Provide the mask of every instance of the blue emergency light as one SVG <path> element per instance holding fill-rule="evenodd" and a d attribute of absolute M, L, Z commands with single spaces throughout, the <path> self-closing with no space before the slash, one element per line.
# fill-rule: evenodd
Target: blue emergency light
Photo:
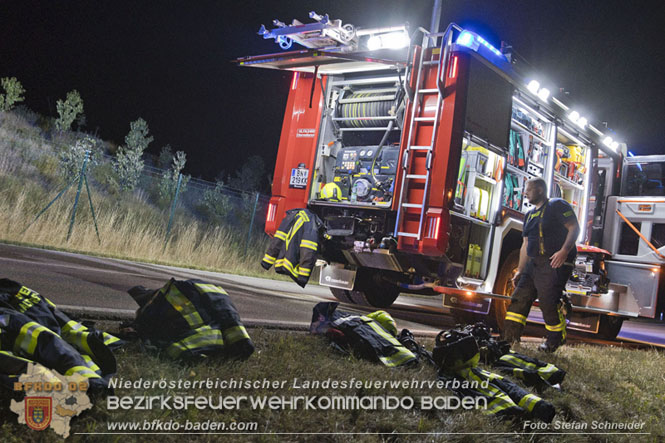
<path fill-rule="evenodd" d="M 459 35 L 456 42 L 459 45 L 468 47 L 475 51 L 478 51 L 478 49 L 481 44 L 491 51 L 491 52 L 500 57 L 504 58 L 503 54 L 486 40 L 482 37 L 468 30 L 463 30 Z"/>

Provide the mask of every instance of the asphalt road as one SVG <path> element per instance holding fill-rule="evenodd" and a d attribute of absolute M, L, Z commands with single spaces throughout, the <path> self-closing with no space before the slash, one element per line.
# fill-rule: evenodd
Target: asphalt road
<path fill-rule="evenodd" d="M 319 301 L 336 301 L 325 286 L 309 285 L 303 289 L 291 282 L 280 281 L 111 259 L 101 258 L 62 252 L 0 244 L 0 278 L 11 278 L 42 294 L 65 310 L 105 314 L 112 317 L 131 318 L 138 306 L 126 291 L 133 286 L 141 285 L 150 288 L 159 288 L 172 277 L 179 279 L 197 278 L 221 285 L 229 293 L 245 324 L 252 326 L 282 327 L 292 329 L 306 329 L 310 325 L 312 308 Z M 454 326 L 454 321 L 442 304 L 440 296 L 432 297 L 400 296 L 388 310 L 397 320 L 399 328 L 407 328 L 418 334 L 433 335 L 439 331 Z M 640 320 L 625 321 L 619 337 L 625 340 L 665 346 L 665 323 Z M 349 311 L 370 311 L 374 309 L 344 304 L 343 309 Z M 539 327 L 529 327 L 526 332 L 538 336 L 540 332 Z"/>

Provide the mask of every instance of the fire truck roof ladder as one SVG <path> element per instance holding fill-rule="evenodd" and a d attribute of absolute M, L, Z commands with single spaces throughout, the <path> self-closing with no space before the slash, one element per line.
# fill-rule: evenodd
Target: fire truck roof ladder
<path fill-rule="evenodd" d="M 412 237 L 418 240 L 422 238 L 423 223 L 425 216 L 430 175 L 435 140 L 443 97 L 443 93 L 438 81 L 447 62 L 449 44 L 452 40 L 452 26 L 444 33 L 430 33 L 422 28 L 418 28 L 423 34 L 422 49 L 418 58 L 416 89 L 408 94 L 413 104 L 410 111 L 410 122 L 407 146 L 403 154 L 402 163 L 402 176 L 395 230 L 398 237 Z M 437 88 L 421 88 L 424 81 L 423 66 L 433 64 L 425 59 L 426 49 L 440 37 L 442 37 L 440 58 L 438 62 L 437 81 Z M 424 95 L 436 94 L 438 95 L 435 117 L 425 117 Z M 431 125 L 431 137 L 429 145 L 412 145 L 413 141 L 417 140 L 417 134 L 423 125 Z M 414 187 L 421 187 L 424 180 L 424 186 L 421 199 L 409 200 L 410 190 Z M 418 223 L 406 223 L 404 219 L 410 215 L 415 216 L 416 212 L 409 212 L 410 209 L 420 209 Z M 424 152 L 426 158 L 424 168 L 419 168 L 413 160 L 415 155 L 422 156 Z M 405 84 L 409 82 L 407 77 Z"/>

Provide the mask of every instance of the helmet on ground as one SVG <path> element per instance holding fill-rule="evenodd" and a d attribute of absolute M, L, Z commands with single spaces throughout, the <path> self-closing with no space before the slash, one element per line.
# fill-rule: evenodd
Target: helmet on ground
<path fill-rule="evenodd" d="M 321 199 L 332 201 L 336 202 L 341 201 L 342 196 L 342 192 L 340 188 L 336 183 L 330 182 L 323 186 L 320 193 Z"/>
<path fill-rule="evenodd" d="M 381 311 L 376 311 L 367 315 L 367 316 L 380 324 L 384 329 L 396 337 L 398 333 L 396 323 L 394 320 L 386 311 L 380 310 Z"/>

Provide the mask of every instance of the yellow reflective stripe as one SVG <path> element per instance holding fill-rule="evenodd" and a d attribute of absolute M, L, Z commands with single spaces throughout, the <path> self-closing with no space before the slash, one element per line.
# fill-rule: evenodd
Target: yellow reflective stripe
<path fill-rule="evenodd" d="M 299 275 L 305 276 L 309 276 L 311 273 L 311 269 L 305 268 L 300 267 L 298 270 Z"/>
<path fill-rule="evenodd" d="M 276 261 L 275 267 L 283 267 L 287 269 L 295 278 L 298 278 L 298 274 L 289 260 L 285 258 Z"/>
<path fill-rule="evenodd" d="M 42 296 L 42 299 L 46 301 L 51 307 L 56 308 L 56 305 L 50 301 L 50 300 L 45 297 Z"/>
<path fill-rule="evenodd" d="M 271 256 L 267 254 L 265 254 L 263 258 L 263 261 L 270 264 L 274 264 L 276 261 L 276 257 Z"/>
<path fill-rule="evenodd" d="M 305 222 L 309 222 L 310 220 L 305 211 L 299 211 L 298 215 L 303 219 L 304 219 Z"/>
<path fill-rule="evenodd" d="M 78 322 L 73 320 L 71 320 L 65 324 L 62 328 L 62 333 L 66 333 L 72 330 L 87 330 L 87 327 L 86 327 Z"/>
<path fill-rule="evenodd" d="M 81 354 L 87 365 L 90 369 L 96 372 L 101 371 L 99 366 L 94 362 L 90 356 L 85 354 Z"/>
<path fill-rule="evenodd" d="M 549 363 L 545 366 L 537 369 L 537 371 L 542 378 L 546 380 L 550 378 L 551 376 L 552 375 L 558 371 L 557 367 L 550 363 Z"/>
<path fill-rule="evenodd" d="M 386 331 L 376 322 L 365 316 L 359 316 L 364 321 L 379 335 L 391 343 L 398 351 L 390 356 L 384 357 L 379 357 L 383 363 L 390 367 L 397 366 L 411 359 L 415 359 L 415 355 L 407 349 L 394 337 Z"/>
<path fill-rule="evenodd" d="M 244 326 L 236 326 L 223 330 L 222 332 L 224 339 L 228 344 L 232 344 L 241 340 L 250 338 Z"/>
<path fill-rule="evenodd" d="M 527 394 L 520 400 L 518 405 L 524 409 L 525 409 L 530 412 L 534 409 L 535 405 L 540 401 L 541 401 L 541 398 L 532 394 Z"/>
<path fill-rule="evenodd" d="M 509 311 L 506 313 L 505 320 L 511 321 L 519 323 L 523 325 L 526 325 L 526 316 Z"/>
<path fill-rule="evenodd" d="M 519 367 L 525 367 L 531 369 L 536 369 L 536 365 L 534 364 L 518 358 L 514 356 L 509 354 L 505 354 L 498 360 L 502 361 L 507 362 Z"/>
<path fill-rule="evenodd" d="M 565 329 L 565 323 L 563 324 L 559 323 L 561 324 L 553 325 L 548 325 L 546 324 L 545 326 L 548 331 L 557 332 L 564 331 Z"/>
<path fill-rule="evenodd" d="M 203 323 L 202 319 L 191 302 L 182 294 L 179 291 L 173 284 L 164 298 L 178 311 L 191 327 L 193 329 L 200 327 Z"/>
<path fill-rule="evenodd" d="M 287 237 L 287 235 L 285 232 L 277 230 L 274 236 L 277 238 L 282 240 L 285 241 Z"/>
<path fill-rule="evenodd" d="M 43 332 L 48 332 L 56 336 L 56 334 L 38 323 L 34 322 L 27 322 L 22 327 L 16 339 L 14 349 L 15 353 L 19 353 L 21 349 L 31 357 L 34 352 L 38 343 L 38 336 Z"/>
<path fill-rule="evenodd" d="M 573 215 L 573 211 L 566 211 L 568 212 L 564 212 L 563 215 L 565 217 L 569 217 Z"/>
<path fill-rule="evenodd" d="M 104 343 L 105 345 L 109 345 L 114 343 L 120 341 L 120 339 L 105 332 L 102 333 L 102 334 L 104 338 Z"/>
<path fill-rule="evenodd" d="M 194 349 L 212 345 L 223 346 L 224 344 L 224 340 L 221 333 L 218 329 L 214 329 L 209 326 L 205 326 L 198 329 L 197 332 L 177 342 L 171 344 L 167 349 L 167 354 L 173 357 L 177 357 L 180 353 L 189 349 Z"/>
<path fill-rule="evenodd" d="M 194 285 L 202 291 L 199 292 L 208 293 L 216 293 L 221 294 L 228 295 L 224 289 L 217 285 L 211 284 L 194 283 L 196 284 Z"/>
<path fill-rule="evenodd" d="M 318 251 L 318 245 L 314 242 L 313 242 L 306 240 L 301 240 L 300 247 L 303 248 L 303 247 L 306 248 L 316 251 Z"/>
<path fill-rule="evenodd" d="M 288 250 L 290 242 L 293 238 L 294 236 L 303 225 L 304 221 L 302 217 L 299 217 L 291 228 L 288 233 L 285 241 L 286 245 L 286 249 Z"/>
<path fill-rule="evenodd" d="M 92 371 L 92 370 L 85 366 L 74 366 L 67 370 L 64 375 L 66 376 L 70 376 L 75 373 L 76 373 L 86 378 L 102 378 L 97 374 Z"/>
<path fill-rule="evenodd" d="M 516 406 L 516 404 L 506 395 L 502 393 L 489 403 L 488 408 L 485 409 L 484 414 L 496 414 L 502 411 L 511 407 Z"/>

